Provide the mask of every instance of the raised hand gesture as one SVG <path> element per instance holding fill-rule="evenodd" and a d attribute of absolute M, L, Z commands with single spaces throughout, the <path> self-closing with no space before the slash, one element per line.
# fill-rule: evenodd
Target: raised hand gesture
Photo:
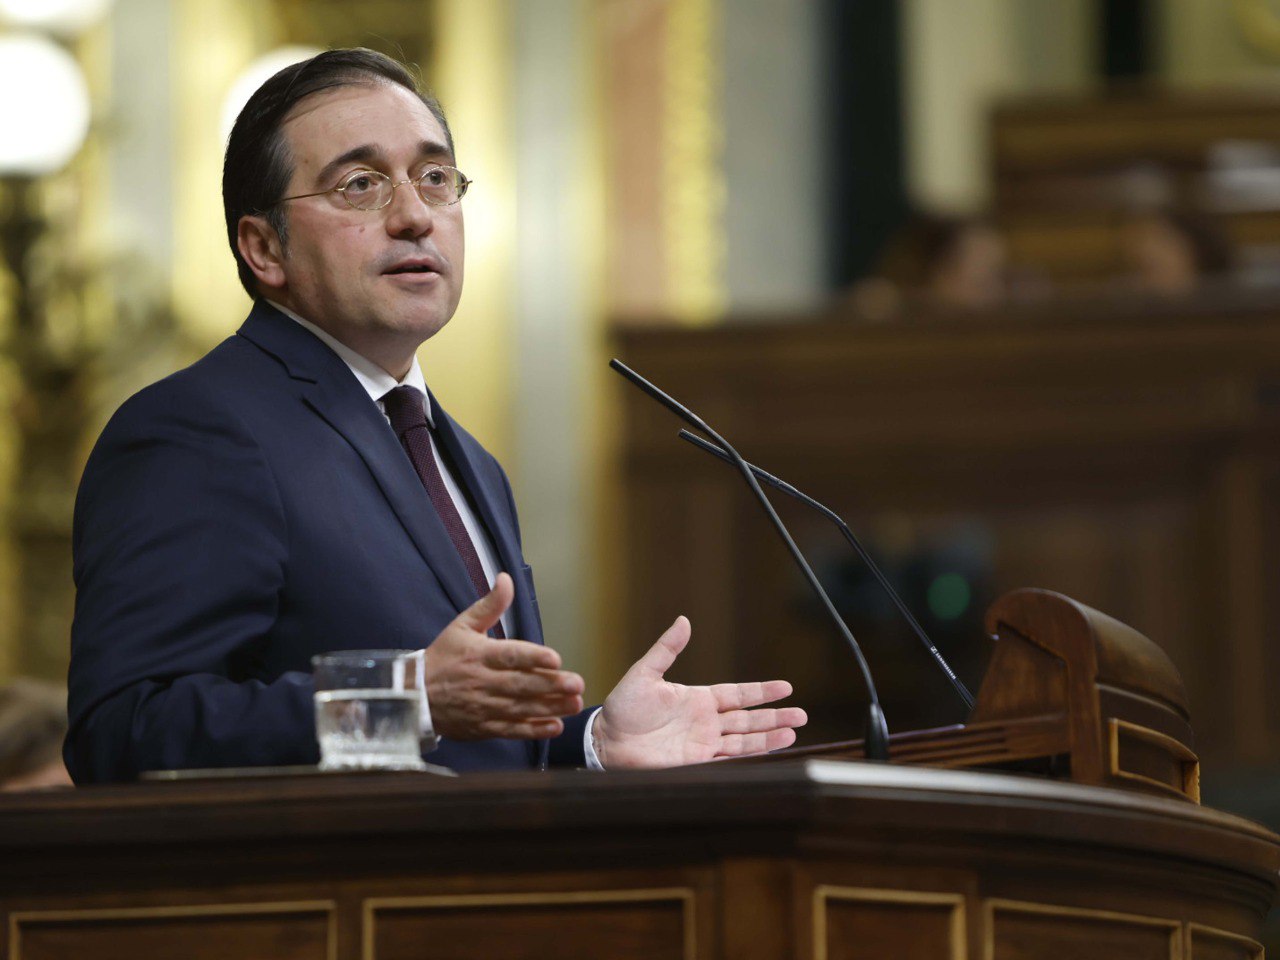
<path fill-rule="evenodd" d="M 582 711 L 583 679 L 575 673 L 561 670 L 561 656 L 551 648 L 516 639 L 498 640 L 486 635 L 514 599 L 514 587 L 509 574 L 499 573 L 490 593 L 457 616 L 423 652 L 425 679 L 434 729 L 440 735 L 459 740 L 494 738 L 542 739 L 557 736 L 564 730 L 561 718 Z"/>
<path fill-rule="evenodd" d="M 808 721 L 804 710 L 795 707 L 760 708 L 790 695 L 793 687 L 786 680 L 691 687 L 666 681 L 664 675 L 690 640 L 691 628 L 687 619 L 681 615 L 642 658 L 634 664 L 610 694 L 595 720 L 594 741 L 599 758 L 606 769 L 667 767 L 771 751 L 791 745 L 796 739 L 795 729 Z"/>

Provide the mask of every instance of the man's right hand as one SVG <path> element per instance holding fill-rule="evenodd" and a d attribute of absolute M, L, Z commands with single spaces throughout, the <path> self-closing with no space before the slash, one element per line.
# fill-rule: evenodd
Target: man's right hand
<path fill-rule="evenodd" d="M 556 736 L 564 730 L 561 718 L 582 711 L 584 683 L 578 674 L 561 670 L 560 654 L 548 647 L 517 639 L 497 640 L 486 635 L 514 599 L 514 587 L 509 574 L 499 572 L 491 592 L 471 606 L 447 626 L 424 651 L 424 674 L 433 726 L 437 734 L 457 741 L 494 738 L 543 739 Z"/>

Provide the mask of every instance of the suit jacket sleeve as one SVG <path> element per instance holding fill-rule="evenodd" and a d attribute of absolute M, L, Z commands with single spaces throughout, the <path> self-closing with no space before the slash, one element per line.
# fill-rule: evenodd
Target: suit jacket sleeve
<path fill-rule="evenodd" d="M 77 498 L 73 536 L 74 574 L 77 590 L 69 681 L 69 732 L 64 756 L 76 782 L 130 779 L 143 770 L 182 767 L 295 764 L 316 762 L 311 680 L 305 673 L 286 673 L 269 683 L 251 679 L 253 665 L 274 624 L 286 567 L 288 529 L 274 480 L 252 433 L 218 399 L 175 377 L 134 396 L 112 419 L 89 459 Z"/>

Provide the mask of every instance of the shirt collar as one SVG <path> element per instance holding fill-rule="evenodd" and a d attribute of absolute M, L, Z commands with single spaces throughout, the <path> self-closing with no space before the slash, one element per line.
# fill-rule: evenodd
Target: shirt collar
<path fill-rule="evenodd" d="M 429 422 L 434 429 L 433 405 L 425 400 L 428 395 L 424 376 L 416 355 L 412 358 L 411 366 L 404 378 L 399 381 L 378 365 L 339 341 L 330 334 L 277 302 L 267 299 L 267 303 L 306 329 L 332 349 L 347 366 L 370 397 L 381 406 L 382 398 L 391 390 L 399 386 L 408 386 L 416 389 L 423 395 L 425 412 Z"/>

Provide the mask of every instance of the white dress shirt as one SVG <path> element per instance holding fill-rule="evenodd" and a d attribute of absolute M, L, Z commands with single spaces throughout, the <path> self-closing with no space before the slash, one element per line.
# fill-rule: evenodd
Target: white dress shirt
<path fill-rule="evenodd" d="M 386 413 L 382 397 L 399 386 L 408 386 L 418 390 L 423 399 L 425 414 L 431 426 L 435 427 L 431 405 L 427 400 L 425 378 L 415 354 L 407 374 L 400 380 L 319 328 L 278 303 L 268 300 L 272 306 L 304 327 L 332 349 L 347 366 L 385 417 Z M 429 434 L 431 450 L 448 493 L 476 550 L 487 583 L 491 589 L 500 568 L 495 547 L 483 525 L 476 516 L 456 479 L 441 456 L 432 430 Z M 421 709 L 422 736 L 433 748 L 439 738 L 434 731 L 425 686 L 420 677 L 419 688 L 422 694 Z M 586 726 L 584 733 L 584 748 L 588 768 L 603 769 L 594 748 L 593 734 L 597 710 Z M 504 634 L 509 637 L 514 636 L 510 607 L 500 618 Z"/>

